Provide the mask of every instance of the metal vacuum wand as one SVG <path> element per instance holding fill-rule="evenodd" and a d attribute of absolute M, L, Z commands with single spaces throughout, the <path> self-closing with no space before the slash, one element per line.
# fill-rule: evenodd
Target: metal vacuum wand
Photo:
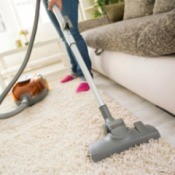
<path fill-rule="evenodd" d="M 113 121 L 114 119 L 111 115 L 109 110 L 108 109 L 106 105 L 103 101 L 97 89 L 89 72 L 78 49 L 75 41 L 71 33 L 70 32 L 70 28 L 72 28 L 73 27 L 71 22 L 67 16 L 65 16 L 63 17 L 60 11 L 56 5 L 53 8 L 53 12 L 58 21 L 61 28 L 63 32 L 65 38 L 67 42 L 67 43 L 71 49 L 74 54 L 76 58 L 78 63 L 80 66 L 85 77 L 89 84 L 89 85 L 93 92 L 97 100 L 99 107 L 100 110 L 102 114 L 104 119 L 109 121 L 109 120 Z"/>
<path fill-rule="evenodd" d="M 118 153 L 127 149 L 130 147 L 149 141 L 149 139 L 156 139 L 160 137 L 160 135 L 157 129 L 150 125 L 145 125 L 141 122 L 138 122 L 134 123 L 134 128 L 127 128 L 123 120 L 124 119 L 117 119 L 117 120 L 112 117 L 110 112 L 108 108 L 103 101 L 94 83 L 89 71 L 86 66 L 80 53 L 76 45 L 76 43 L 69 29 L 73 27 L 71 22 L 67 16 L 63 17 L 57 6 L 53 6 L 53 12 L 59 23 L 62 30 L 64 36 L 68 44 L 75 56 L 79 65 L 80 65 L 81 69 L 93 92 L 99 105 L 99 108 L 105 121 L 105 123 L 103 127 L 106 134 L 104 138 L 90 145 L 89 149 L 90 155 L 93 161 L 99 161 L 115 153 Z"/>

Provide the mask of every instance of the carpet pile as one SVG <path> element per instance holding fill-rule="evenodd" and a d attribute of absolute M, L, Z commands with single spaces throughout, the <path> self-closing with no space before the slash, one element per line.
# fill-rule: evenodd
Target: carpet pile
<path fill-rule="evenodd" d="M 175 175 L 175 149 L 162 139 L 156 140 L 151 140 L 148 144 L 144 144 L 130 149 L 119 154 L 115 154 L 97 163 L 92 162 L 88 156 L 88 147 L 90 144 L 103 137 L 102 127 L 103 119 L 98 109 L 98 105 L 91 91 L 78 94 L 74 91 L 81 80 L 77 79 L 68 83 L 64 84 L 59 83 L 59 81 L 50 82 L 50 92 L 46 99 L 31 108 L 29 108 L 20 114 L 12 118 L 6 120 L 0 121 L 0 174 L 3 175 Z M 121 106 L 115 102 L 105 94 L 101 93 L 102 97 L 109 108 L 114 118 L 123 118 L 127 125 L 131 128 L 138 119 Z M 5 111 L 14 107 L 13 102 L 9 96 L 0 108 L 0 112 Z"/>

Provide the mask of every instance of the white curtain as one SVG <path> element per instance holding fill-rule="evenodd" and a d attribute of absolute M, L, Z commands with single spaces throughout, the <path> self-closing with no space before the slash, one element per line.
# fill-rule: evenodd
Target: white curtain
<path fill-rule="evenodd" d="M 5 22 L 4 22 L 1 12 L 0 13 L 0 33 L 4 33 L 6 30 Z"/>
<path fill-rule="evenodd" d="M 28 38 L 29 38 L 32 30 L 33 23 L 35 10 L 36 0 L 0 0 L 0 14 L 2 15 L 6 29 L 6 32 L 0 33 L 0 43 L 1 47 L 0 48 L 0 52 L 3 51 L 8 50 L 15 47 L 15 41 L 20 38 L 19 33 L 22 30 L 28 30 L 29 32 Z M 41 8 L 40 17 L 37 34 L 36 37 L 36 42 L 39 41 L 47 40 L 51 38 L 55 38 L 58 37 L 58 36 L 46 13 L 42 3 L 41 4 Z M 0 21 L 0 29 L 2 32 L 3 28 Z"/>

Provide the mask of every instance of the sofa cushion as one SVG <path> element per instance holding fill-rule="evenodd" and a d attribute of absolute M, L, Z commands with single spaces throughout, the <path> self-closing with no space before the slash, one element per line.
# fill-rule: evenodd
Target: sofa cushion
<path fill-rule="evenodd" d="M 167 12 L 173 10 L 175 7 L 175 0 L 156 0 L 155 3 L 153 11 L 154 14 L 165 12 Z"/>
<path fill-rule="evenodd" d="M 122 20 L 124 15 L 124 3 L 118 3 L 114 4 L 106 5 L 105 8 L 106 14 L 111 22 L 116 22 Z"/>
<path fill-rule="evenodd" d="M 106 25 L 102 27 L 95 28 L 84 32 L 82 33 L 87 43 L 90 47 L 95 48 L 102 49 L 110 51 L 118 51 L 134 55 L 140 55 L 137 48 L 137 42 L 140 35 L 142 31 L 143 30 L 152 22 L 153 22 L 158 19 L 162 17 L 160 16 L 166 15 L 163 13 L 162 13 L 155 15 L 151 15 L 139 18 L 127 20 L 122 21 Z"/>
<path fill-rule="evenodd" d="M 139 51 L 141 55 L 152 56 L 157 56 L 164 55 L 168 54 L 175 53 L 175 8 L 174 10 L 170 12 L 158 19 L 159 20 L 154 21 L 150 24 L 143 30 L 142 31 L 138 39 L 137 46 Z"/>
<path fill-rule="evenodd" d="M 145 16 L 149 15 L 153 13 L 154 3 L 155 0 L 125 0 L 125 6 L 124 19 L 129 19 Z"/>

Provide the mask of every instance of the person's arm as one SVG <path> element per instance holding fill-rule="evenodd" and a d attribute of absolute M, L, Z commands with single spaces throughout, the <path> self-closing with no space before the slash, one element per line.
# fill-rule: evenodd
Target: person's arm
<path fill-rule="evenodd" d="M 51 10 L 52 10 L 53 6 L 56 5 L 60 10 L 61 12 L 62 8 L 62 0 L 48 0 L 48 9 Z"/>

